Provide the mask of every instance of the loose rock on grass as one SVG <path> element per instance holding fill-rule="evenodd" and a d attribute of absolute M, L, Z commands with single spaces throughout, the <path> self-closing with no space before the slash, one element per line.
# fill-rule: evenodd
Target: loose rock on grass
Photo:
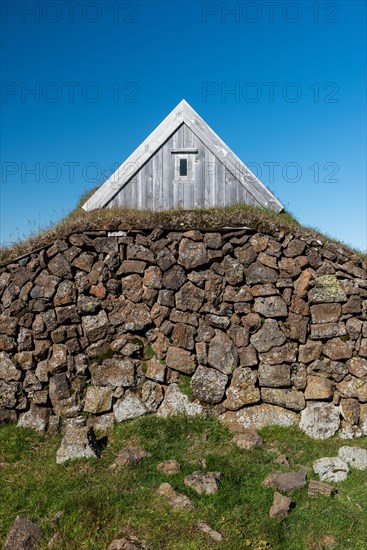
<path fill-rule="evenodd" d="M 211 494 L 215 494 L 218 490 L 218 481 L 221 476 L 221 472 L 208 472 L 196 471 L 189 475 L 184 478 L 184 482 L 186 486 L 191 488 L 198 493 Z"/>
<path fill-rule="evenodd" d="M 283 495 L 275 491 L 274 495 L 274 499 L 268 515 L 272 518 L 284 519 L 288 515 L 291 508 L 292 502 L 290 498 Z"/>
<path fill-rule="evenodd" d="M 263 482 L 263 485 L 286 493 L 292 493 L 296 490 L 305 486 L 306 484 L 306 476 L 305 472 L 289 472 L 285 473 L 277 473 L 269 475 Z"/>
<path fill-rule="evenodd" d="M 162 483 L 157 490 L 157 494 L 165 498 L 172 506 L 174 510 L 182 509 L 186 509 L 191 510 L 194 508 L 193 504 L 189 498 L 185 495 L 176 492 L 173 488 L 169 483 Z"/>
<path fill-rule="evenodd" d="M 17 516 L 6 539 L 3 550 L 36 550 L 43 537 L 43 533 L 39 527 L 27 518 L 24 518 Z"/>

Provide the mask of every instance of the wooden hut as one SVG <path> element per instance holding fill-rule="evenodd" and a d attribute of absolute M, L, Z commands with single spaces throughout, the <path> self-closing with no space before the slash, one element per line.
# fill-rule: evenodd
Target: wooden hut
<path fill-rule="evenodd" d="M 182 100 L 175 108 L 111 176 L 90 198 L 82 207 L 87 211 L 102 208 L 124 207 L 129 208 L 155 210 L 204 208 L 243 203 L 272 209 L 279 213 L 284 207 L 192 108 L 186 101 Z"/>

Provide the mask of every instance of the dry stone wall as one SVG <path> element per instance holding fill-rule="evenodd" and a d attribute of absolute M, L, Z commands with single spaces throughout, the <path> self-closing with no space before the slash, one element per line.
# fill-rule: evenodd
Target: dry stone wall
<path fill-rule="evenodd" d="M 78 233 L 0 268 L 0 421 L 14 421 L 42 432 L 55 430 L 68 419 L 87 418 L 87 424 L 104 430 L 119 422 L 149 413 L 165 416 L 176 413 L 217 415 L 234 430 L 273 424 L 290 425 L 296 423 L 312 437 L 325 438 L 339 431 L 342 437 L 349 438 L 367 434 L 367 278 L 366 265 L 360 257 L 342 247 L 317 241 L 314 236 L 285 234 L 279 231 L 273 236 L 257 233 L 249 229 L 170 231 L 156 229 L 110 233 L 103 231 Z"/>

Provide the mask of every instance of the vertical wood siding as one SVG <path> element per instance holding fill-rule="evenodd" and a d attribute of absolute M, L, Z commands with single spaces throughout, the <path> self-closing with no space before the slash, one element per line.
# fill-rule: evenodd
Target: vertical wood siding
<path fill-rule="evenodd" d="M 108 203 L 107 207 L 123 207 L 140 209 L 161 210 L 173 208 L 187 209 L 228 205 L 238 203 L 244 203 L 262 206 L 244 187 L 238 180 L 203 143 L 188 126 L 182 124 L 176 131 L 156 152 Z M 175 180 L 175 156 L 170 149 L 196 148 L 197 149 L 197 153 L 189 153 L 193 166 L 193 181 Z"/>

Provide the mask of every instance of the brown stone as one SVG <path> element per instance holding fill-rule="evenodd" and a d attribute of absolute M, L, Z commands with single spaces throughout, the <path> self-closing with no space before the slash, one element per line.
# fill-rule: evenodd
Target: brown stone
<path fill-rule="evenodd" d="M 152 308 L 151 311 L 151 317 L 154 323 L 157 327 L 160 327 L 164 321 L 168 316 L 170 311 L 167 307 L 159 305 L 160 304 L 155 303 Z M 172 330 L 172 325 L 170 322 L 170 324 Z"/>
<path fill-rule="evenodd" d="M 281 346 L 286 340 L 285 334 L 281 331 L 277 322 L 275 319 L 266 319 L 261 329 L 256 332 L 250 339 L 251 344 L 260 352 L 267 352 L 272 348 L 277 346 Z"/>
<path fill-rule="evenodd" d="M 294 387 L 295 389 L 300 390 L 305 388 L 307 383 L 307 366 L 299 363 L 294 363 L 291 367 L 291 383 Z"/>
<path fill-rule="evenodd" d="M 185 283 L 176 295 L 176 306 L 179 310 L 186 311 L 188 310 L 193 311 L 199 311 L 203 302 L 205 295 L 204 291 L 195 286 L 190 282 Z"/>
<path fill-rule="evenodd" d="M 128 387 L 135 385 L 135 361 L 128 359 L 111 358 L 103 361 L 101 365 L 91 365 L 89 368 L 92 379 L 92 384 L 96 386 Z"/>
<path fill-rule="evenodd" d="M 271 267 L 269 268 L 277 269 L 278 267 L 277 261 L 275 257 L 261 252 L 258 257 L 259 262 L 260 262 L 266 266 Z"/>
<path fill-rule="evenodd" d="M 201 521 L 196 523 L 197 528 L 201 531 L 207 535 L 216 542 L 218 543 L 222 541 L 223 539 L 223 535 L 219 532 L 212 529 L 207 523 Z"/>
<path fill-rule="evenodd" d="M 323 353 L 328 357 L 333 360 L 339 360 L 348 359 L 352 357 L 353 350 L 354 346 L 352 341 L 344 341 L 339 338 L 334 338 L 327 341 L 323 348 Z"/>
<path fill-rule="evenodd" d="M 315 498 L 321 496 L 329 497 L 333 495 L 332 494 L 336 492 L 336 488 L 327 483 L 316 480 L 310 480 L 308 490 L 308 497 L 311 498 Z"/>
<path fill-rule="evenodd" d="M 346 365 L 342 362 L 332 361 L 326 358 L 321 359 L 323 360 L 317 360 L 311 363 L 308 367 L 308 373 L 311 375 L 315 375 L 324 377 L 329 378 L 337 382 L 339 382 L 348 374 L 348 370 Z"/>
<path fill-rule="evenodd" d="M 167 247 L 163 247 L 162 250 L 159 251 L 157 255 L 157 264 L 163 272 L 164 271 L 165 271 L 175 264 L 176 260 L 175 256 L 174 255 Z"/>
<path fill-rule="evenodd" d="M 223 397 L 228 380 L 228 376 L 215 369 L 206 367 L 202 365 L 199 365 L 194 374 L 191 380 L 191 386 L 193 394 L 195 398 L 205 402 L 215 404 L 221 401 Z"/>
<path fill-rule="evenodd" d="M 308 329 L 308 318 L 298 314 L 290 312 L 287 318 L 282 325 L 283 330 L 288 339 L 295 340 L 303 344 L 306 342 Z"/>
<path fill-rule="evenodd" d="M 292 505 L 293 504 L 290 498 L 283 495 L 275 491 L 274 495 L 274 499 L 268 515 L 272 518 L 283 519 L 288 516 Z"/>
<path fill-rule="evenodd" d="M 160 361 L 153 357 L 151 360 L 143 362 L 146 367 L 146 373 L 145 373 L 147 378 L 154 380 L 158 382 L 164 382 L 165 380 L 165 376 L 166 368 L 164 363 L 163 365 Z"/>
<path fill-rule="evenodd" d="M 259 383 L 260 386 L 275 387 L 279 387 L 290 386 L 291 382 L 291 375 L 290 377 L 291 370 L 290 365 L 282 364 L 266 364 L 260 363 L 258 371 Z"/>
<path fill-rule="evenodd" d="M 243 317 L 242 318 L 242 323 L 249 333 L 255 333 L 262 325 L 262 320 L 259 314 L 255 313 L 249 313 Z"/>
<path fill-rule="evenodd" d="M 141 397 L 142 401 L 149 412 L 156 412 L 159 406 L 163 399 L 163 390 L 161 385 L 149 380 L 143 384 L 141 393 Z"/>
<path fill-rule="evenodd" d="M 244 269 L 239 261 L 229 256 L 225 256 L 222 262 L 222 264 L 225 274 L 225 278 L 228 284 L 236 286 L 242 283 L 244 274 Z"/>
<path fill-rule="evenodd" d="M 157 471 L 161 472 L 167 475 L 174 475 L 180 472 L 181 468 L 180 464 L 177 460 L 171 459 L 172 460 L 167 460 L 158 464 L 157 467 Z"/>
<path fill-rule="evenodd" d="M 220 233 L 216 233 L 212 232 L 214 233 L 205 233 L 204 238 L 203 240 L 206 247 L 208 248 L 215 249 L 220 249 L 223 244 L 223 239 Z"/>
<path fill-rule="evenodd" d="M 360 414 L 360 405 L 357 399 L 349 398 L 341 399 L 340 404 L 341 413 L 344 419 L 351 424 L 357 424 L 359 420 Z"/>
<path fill-rule="evenodd" d="M 255 386 L 257 379 L 256 373 L 247 367 L 239 367 L 233 371 L 231 383 L 226 392 L 226 398 L 222 405 L 231 410 L 237 410 L 243 406 L 258 402 L 260 399 L 260 390 Z"/>
<path fill-rule="evenodd" d="M 16 346 L 15 341 L 12 337 L 4 335 L 0 335 L 0 350 L 6 352 L 10 352 L 14 350 Z"/>
<path fill-rule="evenodd" d="M 142 245 L 136 244 L 129 244 L 126 250 L 126 254 L 127 260 L 138 260 L 147 262 L 154 263 L 155 256 L 154 256 L 153 252 L 146 247 Z"/>
<path fill-rule="evenodd" d="M 104 310 L 101 310 L 98 315 L 90 316 L 84 316 L 82 319 L 82 324 L 84 333 L 90 342 L 94 342 L 105 337 L 107 333 L 109 322 L 106 314 Z"/>
<path fill-rule="evenodd" d="M 188 351 L 171 345 L 168 349 L 166 359 L 166 365 L 170 368 L 186 374 L 192 374 L 195 370 L 195 357 Z"/>
<path fill-rule="evenodd" d="M 261 387 L 261 399 L 266 403 L 282 407 L 296 411 L 300 411 L 305 408 L 305 398 L 303 392 L 294 390 L 287 389 L 271 388 L 267 388 Z"/>
<path fill-rule="evenodd" d="M 300 472 L 295 472 L 277 473 L 269 475 L 263 482 L 264 486 L 281 491 L 285 493 L 291 494 L 298 489 L 303 488 L 306 484 L 306 476 L 305 472 L 299 471 Z"/>
<path fill-rule="evenodd" d="M 240 448 L 245 450 L 249 450 L 256 447 L 257 448 L 262 447 L 264 442 L 263 438 L 254 430 L 248 430 L 243 433 L 237 434 L 233 438 L 233 442 Z"/>
<path fill-rule="evenodd" d="M 334 385 L 332 381 L 326 378 L 321 377 L 317 376 L 308 376 L 307 381 L 307 386 L 305 392 L 305 399 L 310 400 L 328 400 L 332 398 L 334 390 Z"/>
<path fill-rule="evenodd" d="M 87 389 L 84 407 L 84 412 L 92 413 L 93 414 L 97 414 L 111 410 L 112 404 L 112 388 L 106 386 L 104 387 L 100 387 L 92 386 Z"/>
<path fill-rule="evenodd" d="M 346 329 L 349 336 L 351 340 L 357 340 L 359 337 L 361 333 L 363 324 L 361 320 L 351 317 L 346 322 Z"/>
<path fill-rule="evenodd" d="M 298 256 L 302 254 L 305 248 L 305 242 L 299 239 L 293 238 L 288 245 L 284 251 L 284 255 L 287 257 L 293 257 Z"/>
<path fill-rule="evenodd" d="M 143 292 L 142 283 L 142 278 L 137 274 L 133 274 L 127 276 L 122 279 L 121 286 L 121 292 L 126 298 L 135 303 L 140 302 L 142 297 Z"/>
<path fill-rule="evenodd" d="M 292 299 L 291 304 L 289 308 L 291 312 L 307 317 L 309 315 L 310 309 L 307 303 L 302 299 L 295 295 Z"/>
<path fill-rule="evenodd" d="M 307 364 L 318 359 L 320 356 L 322 349 L 322 344 L 321 342 L 309 340 L 306 344 L 299 347 L 299 355 L 298 359 L 301 363 L 305 363 Z"/>
<path fill-rule="evenodd" d="M 189 498 L 185 495 L 180 494 L 176 492 L 170 484 L 166 483 L 162 483 L 159 487 L 157 491 L 158 495 L 164 497 L 172 506 L 174 510 L 184 509 L 193 510 L 194 507 L 192 503 Z"/>
<path fill-rule="evenodd" d="M 117 456 L 115 463 L 116 466 L 128 466 L 140 463 L 144 458 L 151 456 L 151 454 L 140 447 L 126 447 L 121 450 Z"/>
<path fill-rule="evenodd" d="M 346 329 L 344 323 L 324 323 L 322 324 L 310 325 L 310 337 L 313 339 L 328 339 L 347 335 L 346 334 Z"/>
<path fill-rule="evenodd" d="M 271 296 L 279 295 L 279 291 L 274 285 L 269 283 L 264 283 L 266 284 L 261 284 L 252 286 L 250 291 L 252 295 L 252 296 L 256 297 Z"/>
<path fill-rule="evenodd" d="M 0 353 L 0 379 L 8 382 L 13 381 L 17 381 L 22 377 L 22 372 L 16 368 L 14 364 L 11 360 L 8 354 L 4 351 Z"/>
<path fill-rule="evenodd" d="M 211 342 L 209 348 L 208 361 L 209 365 L 226 374 L 231 374 L 238 364 L 238 352 L 236 347 L 228 336 L 223 331 L 215 330 L 215 336 Z"/>
<path fill-rule="evenodd" d="M 329 303 L 327 304 L 318 304 L 311 306 L 312 323 L 316 324 L 325 323 L 338 322 L 341 315 L 341 303 Z"/>
<path fill-rule="evenodd" d="M 290 363 L 296 361 L 297 353 L 297 345 L 292 342 L 287 342 L 282 346 L 273 348 L 269 351 L 265 353 L 259 355 L 260 362 L 275 365 L 275 364 Z"/>
<path fill-rule="evenodd" d="M 78 257 L 73 260 L 72 265 L 74 267 L 83 271 L 87 272 L 87 273 L 91 271 L 94 260 L 94 255 L 86 252 L 82 252 Z"/>
<path fill-rule="evenodd" d="M 93 245 L 97 253 L 102 254 L 108 254 L 119 251 L 118 250 L 117 237 L 98 237 L 94 239 L 93 240 Z"/>
<path fill-rule="evenodd" d="M 1 380 L 0 381 L 0 407 L 5 407 L 9 409 L 16 407 L 18 400 L 21 395 L 22 391 L 22 386 L 21 382 L 16 381 L 12 381 L 7 383 Z"/>
<path fill-rule="evenodd" d="M 50 276 L 47 270 L 43 270 L 39 276 L 35 280 L 35 285 L 32 289 L 30 293 L 31 298 L 52 298 L 55 292 L 56 287 L 60 280 L 59 277 Z"/>
<path fill-rule="evenodd" d="M 296 261 L 292 258 L 283 258 L 278 262 L 278 266 L 284 273 L 284 275 L 287 275 L 293 278 L 298 277 L 301 273 L 301 268 Z"/>
<path fill-rule="evenodd" d="M 360 314 L 362 310 L 362 301 L 361 297 L 357 295 L 353 295 L 348 299 L 347 303 L 343 304 L 342 309 L 343 314 Z"/>
<path fill-rule="evenodd" d="M 197 327 L 199 323 L 198 319 L 198 315 L 194 313 L 185 312 L 173 309 L 170 315 L 170 320 L 174 323 L 182 323 L 190 325 Z"/>
<path fill-rule="evenodd" d="M 245 347 L 238 350 L 240 366 L 242 367 L 253 366 L 257 365 L 258 362 L 256 349 L 251 345 Z"/>
<path fill-rule="evenodd" d="M 77 306 L 75 305 L 66 305 L 68 306 L 58 307 L 55 308 L 57 319 L 58 324 L 74 323 L 78 323 L 80 322 L 80 318 L 78 314 Z"/>
<path fill-rule="evenodd" d="M 146 262 L 142 261 L 134 260 L 125 260 L 123 261 L 122 261 L 120 266 L 116 274 L 117 275 L 133 274 L 134 273 L 138 274 L 143 275 L 146 266 Z"/>
<path fill-rule="evenodd" d="M 67 261 L 62 254 L 58 254 L 49 262 L 48 267 L 49 271 L 54 275 L 62 278 L 71 279 L 72 277 L 71 269 L 70 265 Z"/>
<path fill-rule="evenodd" d="M 367 359 L 365 359 L 361 357 L 353 357 L 347 361 L 347 365 L 349 373 L 357 377 L 358 378 L 367 378 Z"/>
<path fill-rule="evenodd" d="M 349 398 L 355 398 L 359 401 L 363 403 L 367 402 L 367 379 L 363 379 L 357 378 L 351 376 L 336 385 L 342 397 Z"/>
<path fill-rule="evenodd" d="M 252 264 L 256 259 L 257 257 L 257 253 L 252 245 L 246 245 L 242 247 L 240 247 L 235 249 L 235 255 L 236 257 L 242 265 L 245 268 Z"/>
<path fill-rule="evenodd" d="M 194 339 L 196 331 L 194 327 L 181 323 L 177 323 L 174 327 L 172 335 L 172 344 L 177 347 L 183 348 L 189 350 L 193 350 L 195 346 L 195 342 Z"/>
<path fill-rule="evenodd" d="M 159 267 L 155 266 L 149 266 L 151 267 L 147 268 L 144 274 L 143 283 L 146 287 L 156 289 L 160 289 L 162 286 L 162 273 Z"/>
<path fill-rule="evenodd" d="M 76 298 L 76 293 L 74 285 L 71 281 L 66 280 L 61 282 L 57 289 L 56 294 L 54 298 L 54 306 L 62 306 L 71 304 L 75 302 Z"/>
<path fill-rule="evenodd" d="M 256 261 L 249 266 L 245 271 L 245 279 L 248 284 L 267 283 L 275 283 L 278 276 L 277 271 L 260 263 L 260 262 Z"/>
<path fill-rule="evenodd" d="M 127 301 L 124 308 L 122 320 L 124 322 L 126 330 L 131 331 L 139 331 L 143 330 L 152 323 L 149 309 L 146 304 L 137 304 Z"/>
<path fill-rule="evenodd" d="M 179 264 L 183 265 L 185 269 L 189 270 L 205 264 L 208 262 L 208 258 L 207 253 L 205 246 L 202 242 L 196 242 L 186 238 L 184 238 L 180 241 L 179 248 L 179 258 L 178 260 Z"/>
<path fill-rule="evenodd" d="M 295 412 L 273 405 L 263 403 L 258 405 L 254 405 L 250 407 L 246 407 L 237 411 L 228 411 L 220 415 L 219 419 L 225 423 L 231 431 L 237 432 L 246 429 L 259 429 L 265 426 L 277 425 L 282 426 L 290 426 L 298 424 L 298 416 Z"/>
<path fill-rule="evenodd" d="M 16 318 L 10 317 L 1 314 L 0 319 L 0 334 L 4 334 L 8 336 L 16 336 L 18 323 Z"/>
<path fill-rule="evenodd" d="M 361 357 L 363 357 L 367 358 L 367 338 L 362 338 L 358 352 Z"/>
<path fill-rule="evenodd" d="M 210 495 L 215 494 L 218 490 L 218 482 L 221 476 L 221 472 L 208 472 L 196 471 L 191 474 L 185 477 L 184 480 L 185 485 L 195 491 L 199 494 L 203 494 Z"/>
<path fill-rule="evenodd" d="M 35 524 L 28 519 L 17 516 L 5 541 L 3 548 L 3 550 L 36 550 L 41 542 L 43 535 L 42 530 Z"/>
<path fill-rule="evenodd" d="M 294 284 L 295 293 L 299 298 L 303 298 L 307 295 L 307 291 L 309 287 L 311 281 L 313 277 L 314 273 L 312 269 L 305 269 L 300 275 L 297 279 Z"/>
<path fill-rule="evenodd" d="M 266 317 L 274 318 L 283 317 L 287 316 L 287 308 L 285 303 L 280 296 L 269 296 L 263 297 L 255 298 L 254 311 Z"/>
<path fill-rule="evenodd" d="M 31 429 L 43 435 L 46 431 L 47 425 L 51 410 L 46 407 L 40 407 L 34 404 L 32 404 L 30 408 L 27 412 L 21 414 L 18 421 L 18 426 Z"/>
<path fill-rule="evenodd" d="M 265 250 L 268 246 L 268 243 L 270 248 L 274 245 L 278 248 L 278 243 L 267 235 L 256 234 L 251 237 L 250 242 L 256 252 L 261 252 Z M 280 245 L 279 248 L 280 250 Z"/>
<path fill-rule="evenodd" d="M 101 283 L 100 283 L 96 285 L 92 285 L 90 289 L 90 294 L 101 300 L 105 299 L 107 292 L 105 286 Z"/>

